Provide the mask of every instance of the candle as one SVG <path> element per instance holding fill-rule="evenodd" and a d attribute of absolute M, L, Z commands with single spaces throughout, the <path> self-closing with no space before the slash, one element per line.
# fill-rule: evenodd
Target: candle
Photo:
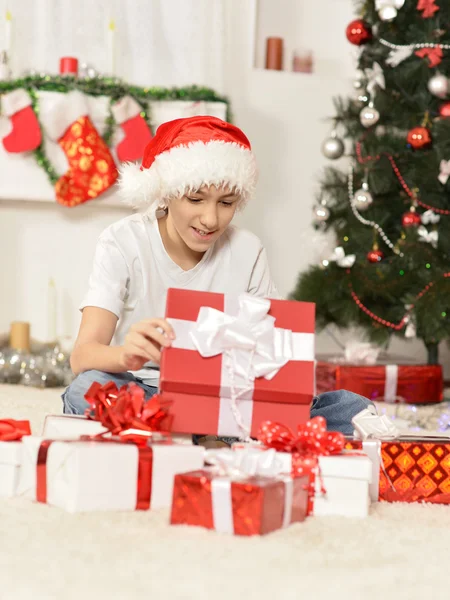
<path fill-rule="evenodd" d="M 5 27 L 5 49 L 9 57 L 11 54 L 11 50 L 12 28 L 12 17 L 11 12 L 7 9 L 5 20 L 6 18 Z"/>
<path fill-rule="evenodd" d="M 48 285 L 48 321 L 47 325 L 48 327 L 48 331 L 47 335 L 48 341 L 52 342 L 56 341 L 57 337 L 57 298 L 55 281 L 50 277 Z"/>
<path fill-rule="evenodd" d="M 108 26 L 108 35 L 109 57 L 110 62 L 109 67 L 110 75 L 115 75 L 115 32 L 116 28 L 114 20 L 111 19 Z"/>
<path fill-rule="evenodd" d="M 265 68 L 272 70 L 283 70 L 283 39 L 278 37 L 271 37 L 266 39 L 266 59 Z"/>

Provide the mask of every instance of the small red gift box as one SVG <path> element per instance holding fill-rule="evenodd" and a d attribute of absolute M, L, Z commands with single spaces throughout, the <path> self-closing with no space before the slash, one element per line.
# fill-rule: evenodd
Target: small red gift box
<path fill-rule="evenodd" d="M 164 350 L 162 357 L 160 387 L 161 398 L 170 402 L 173 418 L 172 431 L 182 433 L 200 433 L 242 437 L 244 430 L 251 435 L 256 435 L 262 422 L 268 420 L 281 421 L 292 427 L 307 420 L 314 389 L 314 344 L 315 304 L 265 299 L 246 295 L 235 297 L 215 293 L 170 289 L 167 298 L 166 317 L 175 329 L 176 339 L 171 347 Z M 272 367 L 274 372 L 263 371 L 268 365 Z"/>
<path fill-rule="evenodd" d="M 364 443 L 358 440 L 347 441 L 346 448 L 364 449 L 365 444 L 381 444 L 381 458 L 383 462 L 383 467 L 380 471 L 379 488 L 379 500 L 394 502 L 420 502 L 450 504 L 450 438 L 402 436 L 392 441 L 380 441 L 370 440 Z M 376 452 L 371 455 L 372 460 L 379 460 L 380 453 Z"/>
<path fill-rule="evenodd" d="M 316 368 L 316 390 L 318 394 L 338 389 L 345 389 L 361 395 L 373 400 L 383 400 L 393 402 L 399 401 L 416 404 L 423 403 L 435 403 L 443 401 L 443 384 L 442 367 L 438 365 L 404 365 L 400 364 L 354 365 L 350 364 L 324 361 L 318 361 Z"/>
<path fill-rule="evenodd" d="M 289 476 L 267 477 L 257 476 L 235 481 L 227 477 L 218 476 L 208 469 L 176 475 L 175 479 L 171 518 L 171 523 L 200 526 L 220 532 L 246 536 L 267 534 L 293 523 L 302 521 L 306 518 L 308 506 L 308 494 L 309 480 L 308 476 L 293 478 Z"/>

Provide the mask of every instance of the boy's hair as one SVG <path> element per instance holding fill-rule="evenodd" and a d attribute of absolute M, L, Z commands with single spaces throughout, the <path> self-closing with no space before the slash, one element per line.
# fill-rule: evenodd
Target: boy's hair
<path fill-rule="evenodd" d="M 245 203 L 254 195 L 257 179 L 257 167 L 249 140 L 239 128 L 216 117 L 198 116 L 166 122 L 159 127 L 154 137 L 146 147 L 141 166 L 130 163 L 122 166 L 119 183 L 121 194 L 126 202 L 137 208 L 145 207 L 148 214 L 153 218 L 156 208 L 167 206 L 168 201 L 199 189 L 203 186 L 212 186 L 231 189 L 239 195 L 241 204 Z"/>

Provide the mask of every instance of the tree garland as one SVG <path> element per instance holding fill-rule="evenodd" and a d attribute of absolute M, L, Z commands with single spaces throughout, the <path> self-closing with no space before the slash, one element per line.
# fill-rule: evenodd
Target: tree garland
<path fill-rule="evenodd" d="M 76 90 L 91 96 L 106 96 L 110 98 L 108 114 L 105 120 L 105 130 L 102 136 L 106 144 L 110 147 L 116 124 L 111 109 L 112 104 L 126 95 L 130 95 L 139 103 L 142 108 L 141 116 L 145 119 L 150 128 L 150 101 L 169 101 L 173 100 L 194 101 L 221 102 L 227 105 L 227 120 L 231 121 L 230 105 L 227 98 L 218 94 L 210 88 L 193 85 L 181 88 L 143 87 L 128 84 L 116 78 L 110 77 L 77 78 L 73 76 L 66 76 L 41 74 L 22 77 L 14 80 L 0 81 L 0 95 L 21 88 L 25 89 L 31 97 L 33 109 L 39 121 L 39 113 L 38 92 L 47 91 L 66 93 Z M 46 154 L 44 141 L 33 153 L 39 166 L 45 171 L 53 186 L 58 180 L 59 176 Z"/>

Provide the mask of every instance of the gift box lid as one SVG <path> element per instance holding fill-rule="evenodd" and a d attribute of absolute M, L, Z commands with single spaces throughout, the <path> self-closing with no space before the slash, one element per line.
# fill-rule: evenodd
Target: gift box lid
<path fill-rule="evenodd" d="M 215 293 L 175 289 L 169 289 L 167 297 L 166 317 L 173 325 L 177 333 L 177 338 L 170 348 L 164 349 L 162 355 L 160 385 L 161 391 L 215 397 L 231 397 L 231 387 L 227 377 L 227 369 L 221 353 L 204 359 L 199 353 L 190 337 L 192 326 L 197 321 L 201 307 L 209 307 L 236 317 L 239 297 Z M 297 360 L 291 360 L 281 367 L 273 378 L 258 377 L 254 381 L 254 386 L 246 396 L 262 402 L 277 402 L 300 404 L 310 404 L 314 393 L 314 351 L 315 305 L 310 303 L 280 300 L 270 300 L 269 316 L 275 319 L 275 328 L 293 331 L 293 348 L 297 356 Z M 237 390 L 241 392 L 241 387 L 236 383 Z"/>
<path fill-rule="evenodd" d="M 372 479 L 372 462 L 368 456 L 363 452 L 351 451 L 344 451 L 340 455 L 324 456 L 319 457 L 320 472 L 323 477 L 327 477 L 351 479 L 366 480 L 369 484 Z"/>
<path fill-rule="evenodd" d="M 0 464 L 4 465 L 19 466 L 21 463 L 22 457 L 23 445 L 21 441 L 0 441 Z"/>
<path fill-rule="evenodd" d="M 80 415 L 47 415 L 45 419 L 42 434 L 42 438 L 53 439 L 75 439 L 82 435 L 95 435 L 106 431 L 100 422 L 92 420 Z"/>

